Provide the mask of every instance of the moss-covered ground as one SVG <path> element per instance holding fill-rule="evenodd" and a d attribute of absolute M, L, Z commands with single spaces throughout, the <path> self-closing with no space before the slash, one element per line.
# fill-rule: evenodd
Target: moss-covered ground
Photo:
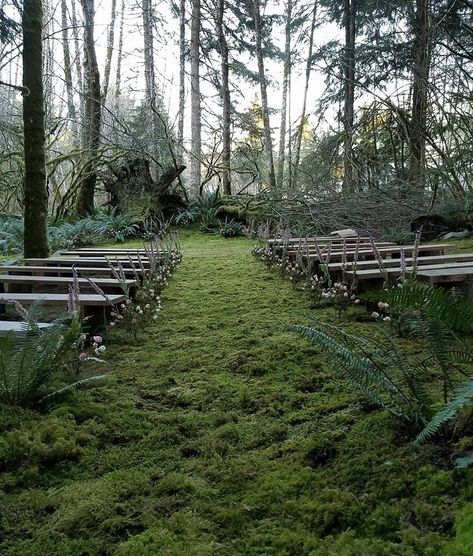
<path fill-rule="evenodd" d="M 365 402 L 325 369 L 324 356 L 283 327 L 299 320 L 308 310 L 308 301 L 287 282 L 252 258 L 247 239 L 230 240 L 188 232 L 183 241 L 184 260 L 163 296 L 162 320 L 143 334 L 137 342 L 118 336 L 108 349 L 109 380 L 104 386 L 79 392 L 39 410 L 0 409 L 0 553 L 12 555 L 98 555 L 243 556 L 264 555 L 361 556 L 394 555 L 465 556 L 473 554 L 473 471 L 453 469 L 452 458 L 433 445 L 416 448 L 398 422 Z M 350 320 L 343 325 L 361 331 L 371 325 Z M 469 449 L 472 439 L 464 439 L 459 451 Z M 333 318 L 332 312 L 322 311 L 323 318 Z"/>

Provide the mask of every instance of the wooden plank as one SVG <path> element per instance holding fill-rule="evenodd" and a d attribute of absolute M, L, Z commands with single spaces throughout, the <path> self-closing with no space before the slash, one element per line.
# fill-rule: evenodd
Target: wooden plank
<path fill-rule="evenodd" d="M 6 274 L 4 275 L 0 275 L 0 283 L 9 284 L 43 285 L 56 286 L 64 286 L 67 290 L 67 286 L 73 283 L 73 277 L 62 277 L 52 276 L 48 277 L 40 276 L 24 276 L 18 275 Z M 111 288 L 116 289 L 120 289 L 121 285 L 119 280 L 112 278 L 94 278 L 93 281 L 96 285 L 103 289 L 107 289 Z M 79 286 L 92 287 L 89 281 L 84 278 L 78 278 Z M 136 287 L 138 281 L 134 280 L 128 279 L 124 281 L 129 288 Z"/>
<path fill-rule="evenodd" d="M 473 262 L 460 262 L 458 263 L 453 263 L 426 265 L 418 267 L 417 274 L 418 275 L 427 271 L 432 271 L 437 272 L 448 271 L 455 268 L 456 270 L 473 268 Z M 358 280 L 378 279 L 383 277 L 383 273 L 378 269 L 370 269 L 366 270 L 357 270 L 356 274 Z M 402 275 L 401 270 L 398 266 L 397 268 L 388 268 L 384 271 L 391 277 L 398 277 Z M 347 271 L 345 276 L 352 278 L 355 276 L 355 271 Z M 409 274 L 414 271 L 413 267 L 408 267 L 406 271 Z"/>
<path fill-rule="evenodd" d="M 78 258 L 60 257 L 51 257 L 49 258 L 35 258 L 23 259 L 23 263 L 27 265 L 40 266 L 50 265 L 59 266 L 70 266 L 75 265 L 83 267 L 84 266 L 107 267 L 110 265 L 104 257 L 98 258 Z M 126 258 L 117 260 L 115 257 L 109 259 L 110 264 L 117 266 L 118 262 L 125 268 L 131 268 L 131 262 Z M 144 268 L 150 268 L 150 262 L 144 259 L 142 262 Z M 140 265 L 139 260 L 133 259 L 133 262 L 138 269 Z"/>
<path fill-rule="evenodd" d="M 473 261 L 473 253 L 459 253 L 455 254 L 423 256 L 418 257 L 418 261 L 419 265 L 430 264 L 438 264 L 450 262 Z M 358 261 L 356 265 L 358 270 L 378 269 L 379 263 L 375 260 L 367 260 L 365 261 Z M 384 263 L 386 267 L 393 267 L 400 266 L 401 262 L 401 258 L 394 258 L 390 259 L 384 259 Z M 328 267 L 330 271 L 341 271 L 342 267 L 341 261 L 334 263 L 329 263 Z M 409 265 L 413 262 L 413 258 L 407 256 L 406 260 L 406 264 Z M 347 265 L 347 270 L 350 270 L 354 263 L 350 262 Z"/>
<path fill-rule="evenodd" d="M 345 238 L 343 238 L 336 236 L 326 236 L 310 237 L 305 238 L 289 238 L 288 243 L 303 243 L 306 239 L 309 241 L 343 243 L 343 242 L 350 243 L 357 243 L 358 239 L 362 242 L 367 243 L 371 243 L 371 238 L 368 236 L 360 236 L 359 238 L 354 236 Z M 267 240 L 271 244 L 281 244 L 283 239 L 279 238 L 271 238 Z"/>
<path fill-rule="evenodd" d="M 15 336 L 22 335 L 28 332 L 28 328 L 24 322 L 12 321 L 0 321 L 0 337 L 5 337 L 12 332 Z M 37 323 L 37 325 L 40 329 L 44 329 L 52 325 L 48 323 Z"/>
<path fill-rule="evenodd" d="M 424 270 L 418 271 L 417 276 L 419 280 L 425 281 L 433 284 L 438 283 L 459 283 L 473 280 L 473 266 L 462 268 L 438 269 Z"/>
<path fill-rule="evenodd" d="M 73 270 L 71 266 L 58 267 L 50 266 L 43 266 L 9 265 L 0 266 L 0 272 L 15 273 L 24 273 L 40 275 L 68 275 L 72 276 Z M 101 275 L 110 276 L 112 275 L 111 270 L 107 267 L 75 267 L 78 276 L 88 276 Z M 134 277 L 134 271 L 130 268 L 124 268 L 124 272 L 126 276 Z M 136 274 L 140 276 L 145 274 L 141 268 L 136 268 Z"/>
<path fill-rule="evenodd" d="M 129 251 L 103 251 L 83 250 L 85 251 L 77 250 L 58 251 L 59 256 L 76 257 L 104 257 L 113 258 L 118 257 L 121 259 L 127 259 L 128 255 L 134 259 L 138 259 L 138 257 L 147 260 L 147 256 L 145 252 Z"/>
<path fill-rule="evenodd" d="M 27 305 L 31 304 L 36 301 L 41 301 L 44 305 L 53 306 L 67 306 L 69 296 L 66 294 L 55 294 L 37 293 L 33 294 L 23 293 L 0 293 L 0 302 L 17 301 L 22 304 Z M 79 301 L 82 306 L 103 306 L 107 307 L 111 304 L 115 305 L 124 302 L 127 298 L 123 295 L 108 295 L 108 301 L 103 298 L 105 297 L 95 294 L 79 294 Z"/>
<path fill-rule="evenodd" d="M 419 253 L 426 252 L 443 254 L 446 248 L 450 246 L 449 244 L 424 244 L 418 247 Z M 395 247 L 382 247 L 378 249 L 381 255 L 391 255 L 394 253 L 399 253 L 401 248 L 399 246 Z M 358 251 L 359 257 L 372 256 L 374 255 L 372 249 L 365 249 L 363 248 Z M 343 255 L 343 251 L 339 250 L 331 252 L 331 259 L 340 259 Z M 352 260 L 356 252 L 357 251 L 349 249 L 345 254 L 348 259 Z M 415 248 L 414 246 L 404 246 L 404 250 L 406 254 L 412 254 Z M 309 259 L 317 259 L 317 254 L 310 250 L 309 253 Z"/>

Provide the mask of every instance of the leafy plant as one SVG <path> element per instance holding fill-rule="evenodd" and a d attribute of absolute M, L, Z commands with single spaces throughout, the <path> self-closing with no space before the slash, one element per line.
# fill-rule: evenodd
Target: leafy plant
<path fill-rule="evenodd" d="M 438 433 L 442 426 L 455 417 L 473 401 L 473 379 L 467 375 L 473 363 L 473 354 L 468 350 L 445 324 L 439 326 L 439 321 L 416 321 L 419 334 L 425 341 L 425 355 L 418 357 L 409 357 L 397 342 L 392 341 L 385 333 L 378 339 L 351 335 L 332 325 L 310 318 L 311 326 L 298 325 L 290 327 L 329 355 L 328 363 L 334 373 L 339 375 L 375 403 L 411 424 L 424 427 L 415 441 L 421 443 Z M 437 386 L 440 374 L 441 388 Z"/>
<path fill-rule="evenodd" d="M 202 231 L 209 231 L 213 228 L 217 227 L 218 223 L 218 210 L 222 204 L 217 190 L 214 194 L 203 194 L 194 199 L 190 207 L 190 210 L 194 216 L 194 219 L 199 221 Z"/>
<path fill-rule="evenodd" d="M 125 241 L 125 239 L 136 236 L 139 231 L 139 225 L 133 215 L 129 213 L 121 213 L 116 210 L 112 210 L 109 214 L 100 214 L 95 217 L 96 225 L 95 227 L 96 231 L 99 235 L 109 237 L 117 243 L 121 243 Z"/>
<path fill-rule="evenodd" d="M 219 233 L 220 235 L 227 238 L 237 236 L 243 234 L 243 225 L 233 219 L 231 220 L 226 219 L 225 222 L 220 222 Z"/>
<path fill-rule="evenodd" d="M 2 222 L 0 222 L 0 253 L 7 253 L 14 254 L 21 253 L 23 249 L 23 233 L 24 223 L 22 219 L 11 218 L 7 218 Z"/>
<path fill-rule="evenodd" d="M 376 291 L 367 292 L 359 296 L 366 301 L 387 303 L 393 310 L 408 312 L 411 316 L 411 322 L 416 318 L 420 318 L 424 321 L 433 319 L 442 322 L 455 331 L 465 333 L 473 332 L 473 300 L 467 298 L 456 289 L 446 290 L 429 285 L 413 281 L 407 281 L 397 287 Z"/>
<path fill-rule="evenodd" d="M 392 241 L 398 245 L 405 245 L 411 243 L 415 237 L 415 233 L 410 231 L 397 228 L 393 227 L 386 227 L 383 234 L 384 238 L 388 241 Z"/>
<path fill-rule="evenodd" d="M 20 335 L 10 334 L 0 340 L 0 401 L 12 405 L 29 405 L 34 402 L 44 400 L 104 377 L 94 377 L 80 380 L 65 386 L 51 393 L 42 392 L 51 381 L 55 374 L 67 367 L 69 355 L 75 352 L 77 346 L 81 341 L 82 332 L 76 318 L 67 315 L 58 319 L 45 328 L 39 328 L 38 319 L 40 303 L 33 305 L 29 311 L 17 304 L 17 309 L 24 319 L 24 332 Z"/>

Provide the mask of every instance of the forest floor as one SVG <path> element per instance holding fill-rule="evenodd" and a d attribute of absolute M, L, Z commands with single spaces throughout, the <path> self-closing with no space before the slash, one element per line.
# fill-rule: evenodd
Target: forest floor
<path fill-rule="evenodd" d="M 258 555 L 367 556 L 465 556 L 473 554 L 473 470 L 453 470 L 452 457 L 433 445 L 416 448 L 398 422 L 364 401 L 325 369 L 324 356 L 284 327 L 299 322 L 310 312 L 307 300 L 276 273 L 269 271 L 250 255 L 251 243 L 244 239 L 227 239 L 184 231 L 182 263 L 164 293 L 161 319 L 135 342 L 118 335 L 108 343 L 108 382 L 103 386 L 74 393 L 41 411 L 0 408 L 0 553 L 19 556 L 82 555 L 254 556 Z M 374 325 L 352 315 L 342 323 L 350 330 L 365 331 Z M 333 321 L 333 311 L 319 310 L 316 315 Z M 463 447 L 471 444 L 472 438 L 463 440 Z"/>

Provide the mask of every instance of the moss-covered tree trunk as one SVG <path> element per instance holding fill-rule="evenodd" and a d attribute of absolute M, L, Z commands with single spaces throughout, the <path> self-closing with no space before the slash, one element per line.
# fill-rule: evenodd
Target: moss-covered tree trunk
<path fill-rule="evenodd" d="M 43 19 L 42 0 L 25 0 L 23 7 L 22 27 L 23 31 L 23 85 L 27 91 L 24 95 L 23 102 L 25 180 L 24 187 L 24 257 L 47 257 L 49 253 L 47 226 L 48 199 L 45 164 L 45 125 L 43 79 L 42 56 L 42 27 Z"/>

